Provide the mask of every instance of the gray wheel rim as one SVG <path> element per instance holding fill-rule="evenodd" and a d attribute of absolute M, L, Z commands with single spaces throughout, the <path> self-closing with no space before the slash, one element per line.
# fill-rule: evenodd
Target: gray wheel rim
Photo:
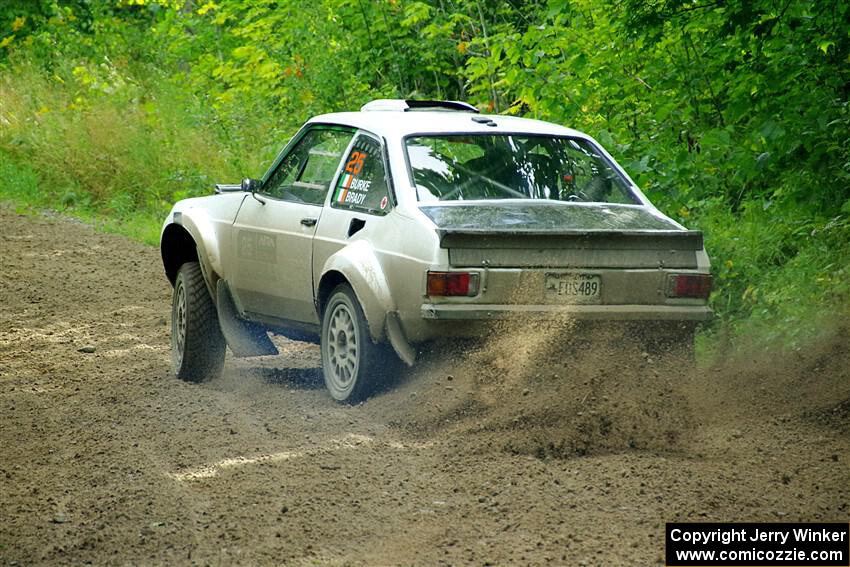
<path fill-rule="evenodd" d="M 333 307 L 328 327 L 327 350 L 329 365 L 329 371 L 331 382 L 339 389 L 344 391 L 352 388 L 357 375 L 359 364 L 359 351 L 358 336 L 353 314 L 347 303 L 341 302 Z"/>
<path fill-rule="evenodd" d="M 185 287 L 183 284 L 182 279 L 178 279 L 175 291 L 172 330 L 174 340 L 175 360 L 178 366 L 182 363 L 182 359 L 185 347 L 185 343 L 187 326 L 187 305 Z"/>

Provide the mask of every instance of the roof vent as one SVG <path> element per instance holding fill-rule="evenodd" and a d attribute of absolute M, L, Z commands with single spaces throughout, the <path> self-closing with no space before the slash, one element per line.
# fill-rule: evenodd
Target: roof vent
<path fill-rule="evenodd" d="M 409 100 L 397 99 L 379 99 L 369 102 L 361 107 L 360 111 L 400 111 L 435 110 L 469 112 L 479 113 L 478 109 L 472 105 L 464 102 L 453 101 L 419 100 L 407 99 Z"/>

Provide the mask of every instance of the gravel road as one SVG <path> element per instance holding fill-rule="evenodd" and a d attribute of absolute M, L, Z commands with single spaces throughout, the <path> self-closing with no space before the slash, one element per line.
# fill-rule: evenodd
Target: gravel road
<path fill-rule="evenodd" d="M 648 565 L 663 564 L 665 521 L 847 521 L 850 503 L 850 359 L 846 328 L 834 330 L 818 344 L 793 352 L 752 352 L 689 372 L 630 350 L 624 336 L 615 352 L 559 352 L 557 341 L 570 327 L 506 329 L 484 345 L 447 354 L 439 348 L 380 395 L 354 407 L 338 406 L 323 390 L 316 346 L 277 339 L 282 356 L 228 361 L 222 378 L 200 385 L 182 383 L 170 375 L 169 347 L 170 287 L 162 272 L 158 250 L 58 217 L 26 216 L 0 209 L 0 565 L 267 565 Z"/>

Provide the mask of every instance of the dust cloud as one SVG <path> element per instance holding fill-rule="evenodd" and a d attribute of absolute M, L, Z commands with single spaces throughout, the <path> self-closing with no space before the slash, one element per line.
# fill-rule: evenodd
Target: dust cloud
<path fill-rule="evenodd" d="M 385 408 L 389 422 L 412 436 L 445 435 L 474 437 L 470 450 L 497 449 L 515 454 L 527 454 L 542 458 L 565 458 L 633 449 L 675 451 L 694 424 L 690 408 L 679 387 L 696 371 L 690 357 L 646 352 L 630 326 L 608 327 L 583 324 L 566 317 L 547 321 L 515 321 L 498 323 L 484 341 L 434 345 L 399 387 L 372 402 Z"/>

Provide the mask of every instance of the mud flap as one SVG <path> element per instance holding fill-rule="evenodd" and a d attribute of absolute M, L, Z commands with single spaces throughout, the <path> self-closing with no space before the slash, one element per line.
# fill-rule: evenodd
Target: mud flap
<path fill-rule="evenodd" d="M 405 362 L 408 366 L 412 366 L 415 361 L 416 353 L 409 343 L 402 328 L 397 311 L 389 311 L 386 317 L 386 329 L 389 340 L 393 348 L 401 360 Z"/>
<path fill-rule="evenodd" d="M 269 338 L 265 328 L 244 320 L 239 317 L 227 284 L 223 280 L 219 280 L 216 289 L 216 302 L 220 327 L 228 345 L 236 357 L 248 357 L 280 354 Z"/>

